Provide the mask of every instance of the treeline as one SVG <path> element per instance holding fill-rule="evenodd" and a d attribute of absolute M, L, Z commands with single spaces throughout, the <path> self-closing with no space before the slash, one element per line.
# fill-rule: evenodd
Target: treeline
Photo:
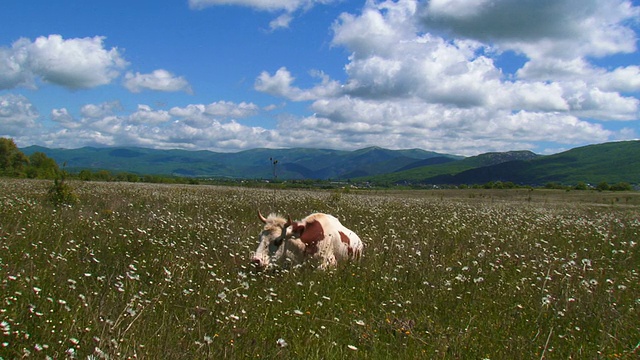
<path fill-rule="evenodd" d="M 82 170 L 77 173 L 68 173 L 62 170 L 55 160 L 40 152 L 36 152 L 29 156 L 25 155 L 16 145 L 13 139 L 0 137 L 0 176 L 6 177 L 40 179 L 49 179 L 53 180 L 62 178 L 71 179 L 76 179 L 86 181 L 115 181 L 138 182 L 163 183 L 198 183 L 197 179 L 152 175 L 140 175 L 128 173 L 114 173 L 104 170 L 93 171 L 89 170 Z"/>
<path fill-rule="evenodd" d="M 390 188 L 395 186 L 411 189 L 527 189 L 540 188 L 558 190 L 586 190 L 609 191 L 633 191 L 634 187 L 630 184 L 625 182 L 621 182 L 610 185 L 606 182 L 601 182 L 596 185 L 587 184 L 583 182 L 573 185 L 562 184 L 557 182 L 552 182 L 537 186 L 529 185 L 521 185 L 508 181 L 504 182 L 500 181 L 492 181 L 482 184 L 474 184 L 446 185 L 442 184 L 438 185 L 428 184 L 411 184 L 407 183 L 401 184 L 384 184 L 384 187 Z"/>
<path fill-rule="evenodd" d="M 52 159 L 48 157 L 43 152 L 34 152 L 31 156 L 27 156 L 18 149 L 13 139 L 0 138 L 0 176 L 13 177 L 47 179 L 55 179 L 60 171 L 58 164 Z"/>
<path fill-rule="evenodd" d="M 628 183 L 622 182 L 611 185 L 604 181 L 594 185 L 588 184 L 584 182 L 579 182 L 574 185 L 565 185 L 555 182 L 551 182 L 544 185 L 544 188 L 548 189 L 565 190 L 587 190 L 610 191 L 629 191 L 633 190 L 633 186 Z M 498 181 L 494 182 L 490 182 L 476 187 L 478 188 L 493 189 L 511 189 L 523 187 L 515 184 L 512 182 L 505 182 Z M 527 188 L 532 186 L 523 186 Z"/>

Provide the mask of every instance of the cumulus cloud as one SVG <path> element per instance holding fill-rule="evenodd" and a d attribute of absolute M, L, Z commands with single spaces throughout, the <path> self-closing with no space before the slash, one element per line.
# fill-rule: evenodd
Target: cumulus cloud
<path fill-rule="evenodd" d="M 273 144 L 277 138 L 277 131 L 243 125 L 237 119 L 256 115 L 260 110 L 254 103 L 220 101 L 207 104 L 193 104 L 168 110 L 156 109 L 149 105 L 139 104 L 135 110 L 127 112 L 119 102 L 107 102 L 99 104 L 88 104 L 81 107 L 75 116 L 73 110 L 62 108 L 52 110 L 50 117 L 57 126 L 41 131 L 31 132 L 29 140 L 24 137 L 18 138 L 25 142 L 45 145 L 62 143 L 69 148 L 87 146 L 141 146 L 157 148 L 207 149 L 219 151 L 229 151 Z M 1 107 L 0 114 L 11 114 L 16 129 L 33 123 L 38 116 L 37 112 L 29 111 L 29 101 L 21 96 L 0 100 Z"/>
<path fill-rule="evenodd" d="M 501 46 L 515 48 L 525 52 L 531 57 L 546 55 L 574 56 L 577 50 L 582 55 L 601 56 L 614 53 L 634 51 L 636 39 L 634 31 L 624 25 L 625 21 L 637 18 L 640 14 L 638 7 L 633 7 L 630 1 L 618 0 L 563 0 L 549 1 L 527 0 L 475 0 L 471 1 L 451 0 L 430 0 L 423 5 L 419 18 L 428 29 L 448 31 L 454 36 L 475 39 L 485 42 L 494 42 Z"/>
<path fill-rule="evenodd" d="M 30 131 L 38 128 L 37 118 L 39 117 L 39 113 L 28 99 L 21 95 L 8 94 L 4 95 L 0 95 L 0 137 L 14 137 L 23 135 Z"/>
<path fill-rule="evenodd" d="M 250 103 L 242 102 L 238 104 L 232 102 L 226 101 L 220 101 L 209 104 L 205 108 L 205 112 L 210 115 L 218 117 L 227 118 L 243 118 L 255 115 L 257 114 L 259 109 L 256 104 Z"/>
<path fill-rule="evenodd" d="M 333 45 L 346 48 L 351 54 L 345 68 L 347 78 L 342 84 L 327 77 L 312 88 L 305 89 L 295 86 L 295 77 L 284 67 L 271 74 L 262 71 L 254 85 L 256 90 L 295 101 L 310 101 L 314 116 L 288 121 L 287 127 L 296 126 L 298 138 L 289 140 L 300 147 L 305 138 L 314 139 L 313 131 L 340 148 L 355 148 L 374 144 L 398 148 L 404 144 L 468 155 L 483 150 L 512 150 L 516 148 L 533 148 L 536 142 L 545 141 L 572 144 L 614 139 L 620 135 L 593 121 L 637 121 L 640 104 L 638 98 L 620 93 L 640 91 L 637 65 L 604 70 L 590 62 L 588 57 L 635 51 L 635 33 L 625 24 L 639 12 L 626 1 L 590 1 L 564 0 L 553 2 L 502 0 L 432 0 L 424 3 L 405 1 L 368 1 L 360 14 L 342 14 L 333 26 Z M 525 65 L 512 76 L 508 76 L 497 66 L 495 58 L 509 49 L 527 57 Z"/>
<path fill-rule="evenodd" d="M 100 118 L 112 115 L 118 110 L 122 110 L 122 104 L 118 101 L 113 101 L 109 102 L 105 102 L 100 104 L 87 104 L 81 107 L 80 112 L 83 117 L 90 118 Z"/>
<path fill-rule="evenodd" d="M 304 101 L 333 96 L 339 92 L 341 87 L 337 81 L 333 81 L 324 73 L 317 71 L 312 71 L 311 74 L 321 80 L 320 84 L 310 89 L 305 90 L 291 85 L 295 79 L 285 67 L 280 67 L 273 76 L 264 70 L 255 81 L 254 88 L 259 91 L 273 95 L 287 98 L 296 101 Z"/>
<path fill-rule="evenodd" d="M 73 89 L 90 88 L 102 85 L 108 84 L 120 75 L 120 71 L 128 65 L 117 48 L 106 49 L 104 45 L 104 37 L 62 39 L 61 35 L 40 36 L 33 41 L 22 38 L 13 43 L 10 48 L 0 48 L 0 89 L 9 89 L 21 86 L 35 87 L 37 80 Z"/>
<path fill-rule="evenodd" d="M 125 76 L 124 85 L 128 90 L 134 93 L 138 93 L 144 90 L 150 90 L 168 92 L 184 91 L 189 94 L 193 93 L 192 89 L 187 80 L 182 77 L 177 77 L 171 73 L 163 69 L 158 69 L 149 74 L 144 74 L 128 72 Z"/>

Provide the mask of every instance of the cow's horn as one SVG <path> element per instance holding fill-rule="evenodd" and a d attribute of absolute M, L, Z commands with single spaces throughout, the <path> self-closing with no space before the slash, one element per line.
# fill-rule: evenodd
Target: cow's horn
<path fill-rule="evenodd" d="M 258 215 L 260 220 L 264 223 L 268 222 L 267 221 L 267 220 L 261 213 L 259 209 L 258 211 Z"/>

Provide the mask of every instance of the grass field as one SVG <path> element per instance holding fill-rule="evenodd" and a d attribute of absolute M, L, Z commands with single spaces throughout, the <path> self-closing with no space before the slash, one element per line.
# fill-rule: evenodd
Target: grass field
<path fill-rule="evenodd" d="M 636 359 L 640 352 L 640 194 L 528 190 L 492 191 L 333 192 L 114 183 L 71 183 L 80 201 L 74 206 L 53 207 L 45 200 L 51 182 L 0 179 L 0 354 L 2 358 L 178 359 L 265 358 L 336 359 L 351 358 L 374 359 Z M 366 242 L 364 259 L 324 273 L 307 267 L 273 273 L 254 273 L 248 263 L 262 225 L 255 214 L 258 208 L 302 218 L 315 210 L 334 214 Z"/>

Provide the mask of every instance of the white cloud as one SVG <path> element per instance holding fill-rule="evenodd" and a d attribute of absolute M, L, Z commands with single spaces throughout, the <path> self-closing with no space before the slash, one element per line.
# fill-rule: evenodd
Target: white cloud
<path fill-rule="evenodd" d="M 64 128 L 69 129 L 78 129 L 82 127 L 82 123 L 76 121 L 66 108 L 61 108 L 59 109 L 52 109 L 50 116 L 52 120 Z"/>
<path fill-rule="evenodd" d="M 250 103 L 242 102 L 238 104 L 232 102 L 226 101 L 220 101 L 209 104 L 205 108 L 205 112 L 210 115 L 225 118 L 236 118 L 234 119 L 249 117 L 257 114 L 259 109 L 257 105 Z"/>
<path fill-rule="evenodd" d="M 82 116 L 89 118 L 99 118 L 108 116 L 113 115 L 116 110 L 122 110 L 122 106 L 119 101 L 112 101 L 99 104 L 87 104 L 83 106 L 80 110 Z"/>
<path fill-rule="evenodd" d="M 190 104 L 185 107 L 174 107 L 169 110 L 169 114 L 174 117 L 180 118 L 186 121 L 201 124 L 206 124 L 219 119 L 226 119 L 231 118 L 238 119 L 253 116 L 257 114 L 259 110 L 258 106 L 252 103 L 241 102 L 239 104 L 227 101 L 218 101 L 207 105 L 201 104 Z"/>
<path fill-rule="evenodd" d="M 501 26 L 486 24 L 490 21 L 511 21 L 487 5 L 494 4 L 500 11 L 513 10 L 517 18 L 532 10 L 535 18 L 577 3 L 563 0 L 552 7 L 548 1 L 539 9 L 530 1 L 523 2 L 524 10 L 518 8 L 518 1 L 430 1 L 431 9 L 420 9 L 417 1 L 369 1 L 360 14 L 342 14 L 333 26 L 333 45 L 345 47 L 351 54 L 345 68 L 347 79 L 341 84 L 327 77 L 319 84 L 307 89 L 296 87 L 294 77 L 284 66 L 272 75 L 263 71 L 253 85 L 257 90 L 296 101 L 313 101 L 310 108 L 316 115 L 296 120 L 288 119 L 285 126 L 297 128 L 296 137 L 281 136 L 282 142 L 296 146 L 313 146 L 311 139 L 323 138 L 324 146 L 356 148 L 373 144 L 398 148 L 406 145 L 470 155 L 482 150 L 512 150 L 519 147 L 532 149 L 538 141 L 555 141 L 564 145 L 606 140 L 623 135 L 606 129 L 595 121 L 622 120 L 637 120 L 640 104 L 637 98 L 624 96 L 615 91 L 638 91 L 638 67 L 630 66 L 610 71 L 590 64 L 583 55 L 602 53 L 595 48 L 587 48 L 596 35 L 582 33 L 592 28 L 583 26 L 585 22 L 593 24 L 605 5 L 592 0 L 585 9 L 557 14 L 547 21 L 546 36 L 540 37 L 518 32 L 502 33 Z M 491 57 L 506 49 L 505 44 L 518 44 L 517 52 L 538 46 L 548 50 L 575 40 L 582 44 L 573 58 L 562 52 L 553 57 L 532 59 L 512 78 L 505 76 Z M 617 10 L 605 12 L 601 20 L 611 28 L 623 22 L 632 11 Z M 611 49 L 612 53 L 627 51 L 628 30 L 618 29 L 618 40 L 608 43 L 621 45 Z M 438 25 L 461 38 L 447 38 L 425 31 L 424 24 Z M 471 26 L 483 28 L 486 34 L 463 38 L 465 30 L 473 33 Z M 538 24 L 528 20 L 522 25 L 533 31 Z M 424 17 L 429 10 L 441 23 Z M 530 57 L 546 53 L 531 51 Z"/>
<path fill-rule="evenodd" d="M 572 57 L 577 54 L 584 55 L 602 56 L 622 52 L 631 52 L 635 50 L 636 36 L 633 30 L 624 25 L 626 21 L 636 19 L 640 14 L 640 10 L 625 0 L 563 0 L 549 1 L 527 0 L 480 0 L 472 1 L 446 0 L 433 0 L 425 3 L 421 10 L 420 18 L 425 28 L 446 31 L 455 36 L 474 39 L 485 42 L 493 42 L 504 48 L 516 49 L 522 51 L 532 58 L 540 58 L 548 56 L 561 57 Z"/>
<path fill-rule="evenodd" d="M 128 72 L 125 76 L 124 85 L 128 90 L 134 93 L 140 92 L 144 90 L 149 90 L 169 92 L 183 91 L 191 95 L 193 92 L 187 80 L 182 77 L 177 77 L 171 73 L 163 69 L 158 69 L 149 74 L 144 74 Z"/>
<path fill-rule="evenodd" d="M 38 128 L 37 120 L 39 113 L 28 99 L 21 95 L 8 94 L 4 95 L 0 95 L 0 137 L 11 137 L 23 135 Z"/>
<path fill-rule="evenodd" d="M 24 38 L 20 39 L 13 43 L 11 48 L 0 48 L 0 88 L 7 89 L 22 85 L 32 87 L 36 86 L 34 79 L 72 89 L 89 88 L 107 84 L 119 76 L 121 70 L 128 65 L 117 48 L 108 49 L 104 48 L 104 37 L 63 39 L 61 35 L 50 35 L 46 37 L 38 37 L 33 42 Z"/>
<path fill-rule="evenodd" d="M 17 86 L 22 85 L 29 87 L 33 87 L 32 80 L 33 75 L 25 68 L 27 61 L 28 54 L 24 47 L 19 44 L 25 41 L 19 41 L 14 43 L 12 48 L 0 48 L 0 89 L 11 89 Z"/>
<path fill-rule="evenodd" d="M 220 101 L 206 105 L 202 104 L 193 104 L 183 107 L 175 107 L 169 110 L 154 109 L 151 105 L 139 104 L 136 110 L 126 113 L 118 102 L 110 102 L 99 104 L 87 104 L 79 110 L 80 117 L 76 117 L 66 108 L 54 109 L 51 113 L 51 118 L 57 126 L 48 130 L 32 132 L 27 143 L 44 145 L 61 144 L 68 148 L 87 146 L 144 146 L 159 148 L 207 149 L 221 151 L 231 151 L 247 148 L 273 146 L 278 138 L 276 130 L 268 130 L 258 127 L 251 127 L 239 123 L 235 119 L 257 115 L 260 110 L 257 105 L 245 102 L 239 103 Z M 28 101 L 24 98 L 9 99 L 14 107 L 28 113 Z M 29 122 L 24 120 L 16 123 L 16 128 L 23 126 Z M 37 113 L 31 115 L 31 123 L 37 117 Z M 19 111 L 13 109 L 14 118 Z M 4 112 L 9 113 L 8 104 Z"/>
<path fill-rule="evenodd" d="M 290 23 L 293 19 L 293 17 L 290 13 L 286 13 L 279 16 L 275 19 L 270 22 L 269 26 L 271 30 L 275 30 L 281 28 L 288 28 Z"/>
<path fill-rule="evenodd" d="M 323 73 L 318 71 L 312 71 L 311 75 L 321 79 L 321 83 L 311 89 L 305 90 L 292 86 L 295 79 L 285 67 L 280 67 L 273 76 L 264 70 L 256 80 L 254 86 L 256 90 L 276 96 L 281 96 L 296 101 L 303 101 L 312 100 L 320 98 L 332 96 L 340 92 L 341 85 L 336 81 L 333 81 Z"/>
<path fill-rule="evenodd" d="M 154 125 L 169 122 L 172 118 L 168 111 L 162 110 L 154 110 L 148 105 L 140 104 L 138 107 L 137 111 L 133 112 L 128 118 L 128 122 L 132 124 L 139 124 Z"/>
<path fill-rule="evenodd" d="M 629 66 L 625 67 L 620 67 L 610 72 L 604 72 L 598 77 L 596 79 L 598 87 L 604 90 L 626 92 L 636 92 L 640 91 L 640 66 Z"/>

